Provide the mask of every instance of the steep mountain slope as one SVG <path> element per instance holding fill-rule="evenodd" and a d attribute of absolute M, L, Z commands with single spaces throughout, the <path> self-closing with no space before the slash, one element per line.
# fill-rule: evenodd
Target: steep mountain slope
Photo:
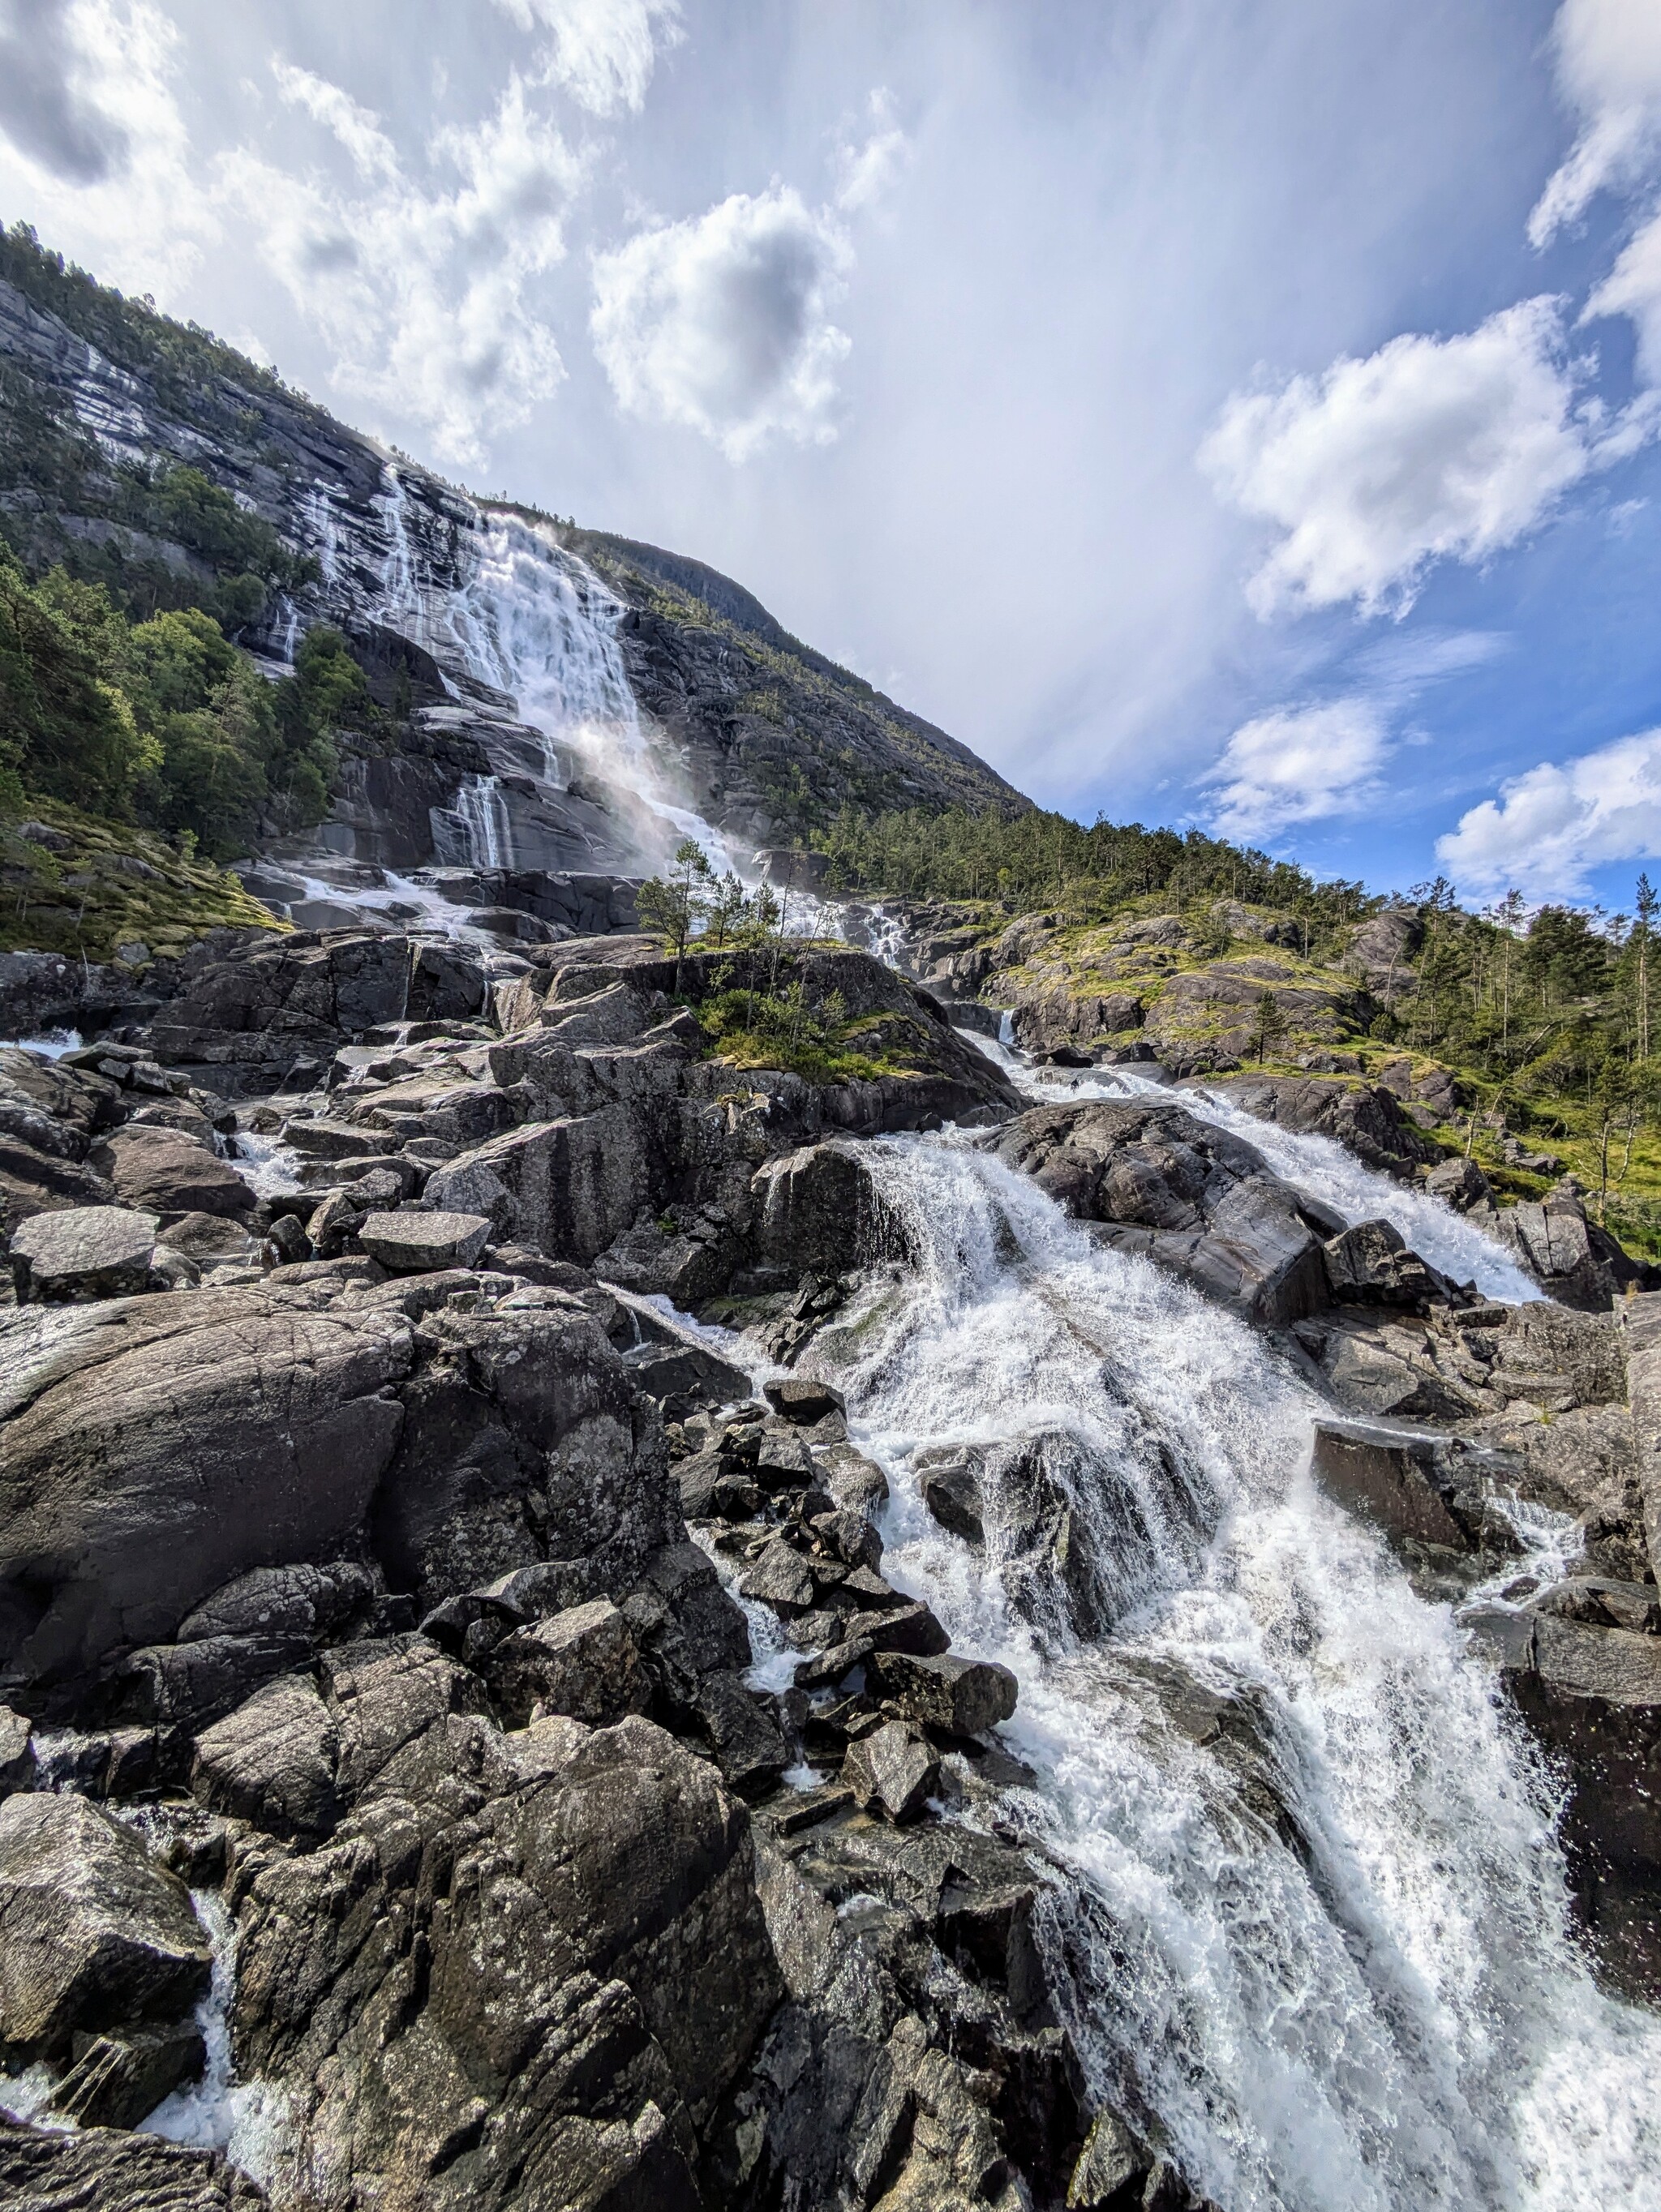
<path fill-rule="evenodd" d="M 789 636 L 748 592 L 694 561 L 473 499 L 404 457 L 389 454 L 228 348 L 97 285 L 15 229 L 0 242 L 0 526 L 31 569 L 60 562 L 141 611 L 201 605 L 256 656 L 286 665 L 307 628 L 325 622 L 344 630 L 384 711 L 374 740 L 348 744 L 322 845 L 340 856 L 403 869 L 429 862 L 599 870 L 654 863 L 680 830 L 700 822 L 740 851 L 792 838 L 844 805 L 1022 809 L 1028 803 L 964 748 Z"/>

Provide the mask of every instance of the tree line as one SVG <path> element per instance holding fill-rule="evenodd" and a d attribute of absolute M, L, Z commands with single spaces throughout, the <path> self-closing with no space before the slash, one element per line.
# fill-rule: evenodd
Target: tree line
<path fill-rule="evenodd" d="M 1191 829 L 1186 832 L 1111 823 L 1101 815 L 1088 827 L 1059 814 L 1036 808 L 1012 817 L 957 808 L 936 814 L 919 808 L 866 814 L 849 806 L 811 841 L 828 859 L 830 887 L 913 898 L 1001 902 L 1013 911 L 1060 906 L 1088 921 L 1149 892 L 1166 893 L 1176 903 L 1223 897 L 1278 908 L 1307 921 L 1311 934 L 1355 921 L 1380 904 L 1360 883 L 1318 882 L 1302 868 Z"/>
<path fill-rule="evenodd" d="M 287 830 L 318 821 L 326 811 L 338 731 L 374 717 L 365 680 L 338 630 L 315 626 L 299 645 L 293 675 L 272 684 L 203 608 L 169 608 L 137 622 L 113 602 L 106 587 L 53 568 L 36 580 L 0 545 L 0 811 L 20 812 L 32 798 L 56 799 L 101 817 L 161 831 L 219 860 L 246 852 L 263 816 Z"/>

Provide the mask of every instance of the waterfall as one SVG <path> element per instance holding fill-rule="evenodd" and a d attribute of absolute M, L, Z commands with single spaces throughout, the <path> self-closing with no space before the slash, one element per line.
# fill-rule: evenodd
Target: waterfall
<path fill-rule="evenodd" d="M 378 618 L 430 652 L 445 669 L 512 698 L 520 718 L 543 740 L 545 781 L 552 791 L 566 787 L 560 750 L 575 751 L 602 779 L 639 799 L 660 844 L 693 836 L 720 868 L 732 860 L 718 831 L 666 791 L 644 733 L 617 635 L 626 610 L 585 562 L 561 544 L 548 526 L 447 494 L 463 521 L 441 552 L 422 542 L 426 510 L 413 501 L 399 467 L 388 464 L 377 501 L 385 546 L 379 573 Z"/>
<path fill-rule="evenodd" d="M 1538 1300 L 1543 1294 L 1504 1245 L 1438 1198 L 1366 1165 L 1335 1140 L 1316 1133 L 1292 1131 L 1249 1115 L 1223 1093 L 1198 1087 L 1174 1091 L 1122 1066 L 1090 1074 L 1051 1076 L 1018 1057 L 1006 1037 L 996 1042 L 968 1030 L 959 1032 L 1004 1069 L 1025 1096 L 1038 1103 L 1074 1103 L 1142 1098 L 1177 1103 L 1198 1120 L 1226 1130 L 1255 1147 L 1274 1172 L 1323 1202 L 1351 1224 L 1365 1219 L 1389 1219 L 1410 1247 L 1456 1282 L 1475 1281 L 1484 1296 L 1512 1304 Z"/>
<path fill-rule="evenodd" d="M 917 1255 L 915 1273 L 846 1330 L 822 1334 L 805 1364 L 848 1392 L 850 1433 L 890 1474 L 885 1572 L 933 1605 L 962 1651 L 1001 1659 L 1020 1678 L 1020 1707 L 1004 1733 L 1035 1775 L 999 1808 L 1048 1853 L 1062 1876 L 1041 1931 L 1053 1981 L 1093 2088 L 1169 2140 L 1195 2186 L 1227 2212 L 1532 2212 L 1650 2202 L 1661 2150 L 1661 2022 L 1602 1996 L 1575 1949 L 1544 1781 L 1448 1608 L 1421 1601 L 1383 1544 L 1316 1489 L 1307 1471 L 1312 1401 L 1244 1326 L 1137 1260 L 1098 1248 L 1036 1185 L 952 1136 L 879 1139 L 862 1154 Z M 922 1504 L 920 1461 L 940 1446 L 980 1448 L 988 1542 L 977 1549 L 936 1525 Z M 1016 1554 L 1009 1533 L 1031 1516 L 1035 1464 L 1045 1499 L 1070 1516 L 1068 1543 Z M 1092 1575 L 1063 1571 L 1082 1552 Z"/>
<path fill-rule="evenodd" d="M 468 864 L 479 868 L 502 869 L 512 866 L 512 829 L 498 777 L 492 775 L 475 775 L 468 777 L 457 793 L 453 811 L 462 823 L 466 842 Z"/>

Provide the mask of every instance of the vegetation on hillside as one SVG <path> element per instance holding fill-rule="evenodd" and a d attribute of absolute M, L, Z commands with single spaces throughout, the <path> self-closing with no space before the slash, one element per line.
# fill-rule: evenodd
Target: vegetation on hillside
<path fill-rule="evenodd" d="M 24 821 L 0 819 L 0 951 L 38 951 L 100 963 L 117 959 L 140 971 L 154 958 L 176 957 L 204 933 L 218 927 L 278 927 L 269 911 L 249 896 L 236 876 L 180 849 L 175 842 L 128 825 L 113 824 L 57 800 L 35 804 Z"/>
<path fill-rule="evenodd" d="M 1354 921 L 1378 904 L 1359 883 L 1318 882 L 1300 867 L 1202 834 L 1110 823 L 1101 817 L 1088 829 L 1062 815 L 1036 809 L 1009 817 L 957 809 L 936 814 L 916 809 L 865 816 L 847 809 L 812 842 L 830 859 L 829 883 L 834 887 L 928 899 L 996 901 L 1011 912 L 1061 903 L 1083 918 L 1104 918 L 1130 900 L 1153 891 L 1168 892 L 1176 902 L 1220 896 L 1283 908 L 1309 923 L 1312 935 Z"/>
<path fill-rule="evenodd" d="M 764 883 L 748 892 L 732 871 L 718 876 L 696 840 L 683 839 L 665 876 L 643 884 L 636 898 L 641 924 L 681 961 L 689 949 L 730 953 L 690 1006 L 703 1034 L 703 1054 L 738 1068 L 786 1069 L 814 1082 L 850 1080 L 913 1071 L 923 1038 L 922 1025 L 903 1015 L 879 1012 L 852 1017 L 837 991 L 810 1003 L 797 969 L 798 957 L 812 940 L 785 934 L 788 910 Z"/>
<path fill-rule="evenodd" d="M 308 633 L 297 652 L 294 675 L 272 685 L 204 610 L 172 608 L 137 622 L 115 605 L 106 589 L 55 568 L 33 584 L 19 563 L 0 547 L 0 812 L 15 817 L 39 799 L 55 799 L 87 813 L 171 835 L 181 850 L 223 860 L 246 850 L 262 817 L 289 829 L 318 820 L 326 810 L 336 731 L 371 714 L 365 682 L 338 633 L 319 627 Z"/>

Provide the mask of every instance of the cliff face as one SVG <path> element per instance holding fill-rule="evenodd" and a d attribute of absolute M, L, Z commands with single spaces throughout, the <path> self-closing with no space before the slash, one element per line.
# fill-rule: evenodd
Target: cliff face
<path fill-rule="evenodd" d="M 192 591 L 250 652 L 285 665 L 307 627 L 325 621 L 343 629 L 392 720 L 391 735 L 348 752 L 319 843 L 335 856 L 405 870 L 429 861 L 550 869 L 636 868 L 654 863 L 691 814 L 744 855 L 750 846 L 788 841 L 844 805 L 1023 808 L 1027 803 L 966 749 L 789 636 L 748 592 L 699 563 L 618 538 L 569 529 L 520 509 L 488 507 L 358 434 L 225 346 L 88 283 L 12 238 L 0 260 L 0 518 L 6 535 L 33 567 L 58 561 L 155 600 Z M 241 519 L 204 518 L 177 494 L 192 471 L 233 499 Z"/>

